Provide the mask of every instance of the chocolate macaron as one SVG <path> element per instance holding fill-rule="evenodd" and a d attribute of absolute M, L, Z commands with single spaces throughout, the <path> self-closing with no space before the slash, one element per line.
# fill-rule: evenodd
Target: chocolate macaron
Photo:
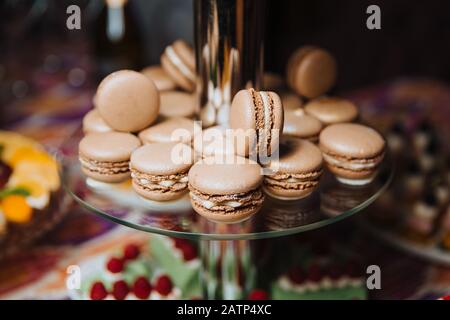
<path fill-rule="evenodd" d="M 335 84 L 337 73 L 337 65 L 334 57 L 327 51 L 321 48 L 313 46 L 305 46 L 296 50 L 289 59 L 287 67 L 287 81 L 289 86 L 300 95 L 310 98 L 314 98 L 324 94 Z"/>
<path fill-rule="evenodd" d="M 113 132 L 107 132 L 103 133 L 93 133 L 86 136 L 80 141 L 79 148 L 79 159 L 82 165 L 81 169 L 85 175 L 97 181 L 114 183 L 124 181 L 130 177 L 129 162 L 132 152 L 141 145 L 140 140 L 135 136 L 129 133 Z"/>
<path fill-rule="evenodd" d="M 130 132 L 137 132 L 151 125 L 157 118 L 159 111 L 159 93 L 154 83 L 141 73 L 129 70 L 122 70 L 113 73 L 104 78 L 97 89 L 96 98 L 96 102 L 97 108 L 101 116 L 110 127 L 117 131 Z"/>
<path fill-rule="evenodd" d="M 378 132 L 371 128 L 360 124 L 346 123 L 334 124 L 327 127 L 321 132 L 319 139 L 319 144 L 323 154 L 324 159 L 328 168 L 336 177 L 341 182 L 345 184 L 356 185 L 363 185 L 371 182 L 375 176 L 378 168 L 383 159 L 385 152 L 385 140 Z"/>
<path fill-rule="evenodd" d="M 246 89 L 238 92 L 233 99 L 230 114 L 230 127 L 234 130 L 244 130 L 246 137 L 244 147 L 238 147 L 236 153 L 241 156 L 256 155 L 262 157 L 269 156 L 278 149 L 279 141 L 283 128 L 283 109 L 281 101 L 279 97 L 275 92 L 267 91 L 257 91 L 253 89 Z"/>
<path fill-rule="evenodd" d="M 100 115 L 97 109 L 94 109 L 90 111 L 84 116 L 82 123 L 83 131 L 85 134 L 94 133 L 109 132 L 114 130 L 109 126 L 106 123 Z"/>
<path fill-rule="evenodd" d="M 336 123 L 351 122 L 355 120 L 358 116 L 358 109 L 356 105 L 349 100 L 341 98 L 335 97 L 322 97 L 310 101 L 304 106 L 305 112 L 310 115 L 315 117 L 320 120 L 323 124 L 327 125 Z"/>
<path fill-rule="evenodd" d="M 166 47 L 161 57 L 161 65 L 167 73 L 177 85 L 185 90 L 190 92 L 194 91 L 196 78 L 195 71 L 195 56 L 192 48 L 183 40 L 176 40 L 173 44 Z"/>
<path fill-rule="evenodd" d="M 159 142 L 180 142 L 190 144 L 197 128 L 199 132 L 202 128 L 193 121 L 194 120 L 179 117 L 181 118 L 171 118 L 167 120 L 163 121 L 140 132 L 138 136 L 144 144 L 147 144 Z"/>
<path fill-rule="evenodd" d="M 160 115 L 165 118 L 176 117 L 193 117 L 198 108 L 199 103 L 196 95 L 194 94 L 178 91 L 169 91 L 160 93 Z"/>
<path fill-rule="evenodd" d="M 206 158 L 196 163 L 189 171 L 189 187 L 192 205 L 195 211 L 206 218 L 215 222 L 232 223 L 243 221 L 259 211 L 264 201 L 264 197 L 261 187 L 263 177 L 261 174 L 261 167 L 254 161 L 237 156 L 232 163 L 218 161 L 214 158 Z"/>
<path fill-rule="evenodd" d="M 278 161 L 272 160 L 269 168 L 275 172 L 266 176 L 264 180 L 264 191 L 273 197 L 284 200 L 294 200 L 303 198 L 309 195 L 318 187 L 320 178 L 322 174 L 322 170 L 323 160 L 321 151 L 317 146 L 310 142 L 305 140 L 294 138 L 283 138 L 280 147 L 280 153 Z"/>
<path fill-rule="evenodd" d="M 188 191 L 188 172 L 194 161 L 193 151 L 189 146 L 178 143 L 155 143 L 143 146 L 133 152 L 130 162 L 133 189 L 141 196 L 146 199 L 157 201 L 165 201 L 174 200 L 180 197 Z"/>
<path fill-rule="evenodd" d="M 312 116 L 305 114 L 304 109 L 285 109 L 284 116 L 284 123 L 283 134 L 287 136 L 291 136 L 308 140 L 314 143 L 318 142 L 318 138 L 321 131 L 323 127 L 322 123 L 316 118 Z"/>
<path fill-rule="evenodd" d="M 162 92 L 166 91 L 173 90 L 176 88 L 176 84 L 172 79 L 164 70 L 161 66 L 157 65 L 153 65 L 155 66 L 150 66 L 143 69 L 141 72 L 143 74 L 150 79 L 151 79 L 159 91 Z"/>

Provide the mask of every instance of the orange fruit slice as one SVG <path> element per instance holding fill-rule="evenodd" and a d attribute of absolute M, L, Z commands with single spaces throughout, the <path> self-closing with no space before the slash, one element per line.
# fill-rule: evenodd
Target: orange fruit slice
<path fill-rule="evenodd" d="M 4 198 L 1 203 L 1 208 L 5 217 L 7 221 L 14 223 L 26 223 L 30 221 L 32 217 L 32 208 L 28 204 L 24 196 L 16 195 L 11 195 Z"/>

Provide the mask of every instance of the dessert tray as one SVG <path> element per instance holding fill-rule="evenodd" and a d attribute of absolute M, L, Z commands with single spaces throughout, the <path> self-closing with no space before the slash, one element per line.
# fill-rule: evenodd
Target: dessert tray
<path fill-rule="evenodd" d="M 331 224 L 351 216 L 365 208 L 378 198 L 388 186 L 392 178 L 393 172 L 390 158 L 386 157 L 380 167 L 379 175 L 369 184 L 364 186 L 349 186 L 341 184 L 328 172 L 324 173 L 319 189 L 307 198 L 293 201 L 284 201 L 273 199 L 268 196 L 261 211 L 246 221 L 233 224 L 224 224 L 212 222 L 195 213 L 192 209 L 188 195 L 178 200 L 169 202 L 156 202 L 142 199 L 136 193 L 132 191 L 131 182 L 127 181 L 119 184 L 107 184 L 93 181 L 87 178 L 82 174 L 78 159 L 77 146 L 82 136 L 82 129 L 67 140 L 61 148 L 62 152 L 59 156 L 62 164 L 61 175 L 63 185 L 67 192 L 80 204 L 92 212 L 120 224 L 142 231 L 174 237 L 198 240 L 249 240 L 285 236 L 311 230 Z"/>

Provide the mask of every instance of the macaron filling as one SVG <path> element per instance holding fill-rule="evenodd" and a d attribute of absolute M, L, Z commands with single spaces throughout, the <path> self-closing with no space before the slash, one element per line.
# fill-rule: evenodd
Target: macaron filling
<path fill-rule="evenodd" d="M 172 46 L 168 46 L 167 48 L 166 46 L 165 52 L 170 62 L 185 76 L 191 81 L 195 81 L 195 74 L 189 68 L 181 59 L 177 54 L 173 48 Z"/>
<path fill-rule="evenodd" d="M 319 170 L 300 174 L 283 173 L 279 173 L 265 177 L 264 184 L 270 187 L 270 188 L 286 190 L 306 190 L 310 188 L 315 188 L 319 183 L 320 178 L 323 170 Z"/>
<path fill-rule="evenodd" d="M 190 195 L 193 202 L 197 205 L 211 211 L 217 211 L 223 213 L 231 213 L 237 209 L 243 209 L 251 207 L 257 207 L 263 204 L 264 197 L 261 188 L 247 192 L 227 195 L 211 195 L 203 193 L 196 189 L 190 186 Z"/>
<path fill-rule="evenodd" d="M 343 169 L 355 171 L 369 171 L 375 169 L 380 163 L 384 156 L 384 152 L 377 156 L 372 158 L 362 159 L 353 158 L 349 158 L 326 152 L 323 152 L 323 156 L 325 161 L 329 164 Z"/>
<path fill-rule="evenodd" d="M 270 94 L 270 93 L 262 91 L 257 92 L 251 88 L 251 93 L 254 104 L 256 108 L 255 116 L 255 120 L 257 133 L 256 137 L 257 139 L 256 144 L 258 147 L 258 151 L 260 155 L 270 155 L 271 153 L 271 144 L 272 132 L 274 124 L 273 114 L 274 102 Z M 267 152 L 265 154 L 261 152 L 263 151 Z"/>
<path fill-rule="evenodd" d="M 141 188 L 145 190 L 152 191 L 158 191 L 163 193 L 168 192 L 183 192 L 187 189 L 188 185 L 188 179 L 187 172 L 169 175 L 154 175 L 142 172 L 135 169 L 131 167 L 131 176 L 135 184 Z"/>
<path fill-rule="evenodd" d="M 79 158 L 83 168 L 91 172 L 103 175 L 114 175 L 129 172 L 129 161 L 110 162 L 102 161 L 98 161 L 86 158 L 80 155 Z"/>

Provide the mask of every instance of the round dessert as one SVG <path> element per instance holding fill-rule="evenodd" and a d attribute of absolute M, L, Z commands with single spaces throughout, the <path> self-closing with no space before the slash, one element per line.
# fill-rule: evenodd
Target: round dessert
<path fill-rule="evenodd" d="M 129 70 L 122 70 L 113 73 L 104 78 L 97 89 L 96 98 L 96 102 L 97 108 L 101 116 L 110 127 L 117 131 L 130 132 L 137 132 L 151 125 L 157 118 L 159 111 L 159 93 L 154 83 L 141 73 Z"/>
<path fill-rule="evenodd" d="M 229 156 L 234 155 L 235 151 L 234 139 L 234 135 L 232 134 L 231 129 L 228 129 L 222 126 L 214 126 L 209 128 L 202 130 L 201 134 L 195 136 L 194 143 L 194 149 L 197 155 L 201 156 L 203 158 L 214 156 Z"/>
<path fill-rule="evenodd" d="M 51 155 L 47 153 L 42 145 L 31 139 L 13 132 L 0 131 L 0 259 L 17 251 L 34 240 L 60 221 L 66 211 L 60 207 L 62 202 L 62 193 L 58 171 L 58 163 Z"/>
<path fill-rule="evenodd" d="M 157 65 L 154 66 L 151 66 L 147 67 L 142 70 L 141 69 L 141 73 L 147 77 L 152 80 L 156 87 L 160 92 L 166 91 L 173 90 L 177 87 L 175 83 L 171 78 L 164 70 L 161 66 Z"/>
<path fill-rule="evenodd" d="M 132 185 L 134 190 L 141 196 L 146 199 L 157 201 L 167 201 L 177 199 L 187 192 L 188 188 L 188 172 L 194 161 L 194 152 L 190 147 L 184 144 L 172 142 L 174 143 L 157 143 L 145 145 L 134 151 L 131 157 L 130 166 L 132 174 Z"/>
<path fill-rule="evenodd" d="M 315 143 L 318 142 L 318 138 L 321 131 L 323 127 L 322 123 L 316 118 L 312 116 L 305 114 L 304 109 L 285 109 L 284 117 L 284 121 L 283 134 L 289 136 L 305 139 Z"/>
<path fill-rule="evenodd" d="M 97 109 L 94 109 L 90 111 L 84 116 L 82 123 L 83 128 L 83 132 L 86 134 L 92 133 L 109 132 L 114 130 L 109 126 L 106 123 L 100 115 Z"/>
<path fill-rule="evenodd" d="M 193 117 L 197 110 L 198 102 L 197 96 L 194 94 L 178 91 L 169 91 L 160 93 L 160 103 L 161 101 L 160 110 L 160 115 L 164 117 Z"/>
<path fill-rule="evenodd" d="M 323 97 L 311 101 L 306 104 L 304 108 L 306 113 L 317 118 L 326 125 L 337 123 L 350 122 L 354 121 L 358 116 L 358 109 L 355 104 L 348 100 L 340 98 L 334 97 Z"/>
<path fill-rule="evenodd" d="M 159 142 L 180 142 L 190 144 L 194 136 L 194 134 L 197 130 L 200 131 L 201 127 L 197 125 L 195 121 L 189 119 L 183 118 L 170 118 L 151 127 L 140 132 L 139 137 L 144 144 Z"/>
<path fill-rule="evenodd" d="M 161 64 L 166 72 L 178 86 L 189 92 L 195 91 L 195 58 L 193 50 L 184 40 L 177 40 L 171 45 L 167 47 L 161 57 Z"/>
<path fill-rule="evenodd" d="M 237 156 L 231 163 L 219 161 L 215 158 L 206 158 L 196 163 L 189 172 L 189 187 L 192 205 L 195 211 L 206 218 L 212 221 L 226 223 L 234 223 L 242 221 L 250 217 L 259 211 L 264 201 L 264 196 L 261 189 L 263 178 L 261 171 L 261 167 L 255 162 L 251 160 Z"/>
<path fill-rule="evenodd" d="M 94 133 L 86 136 L 80 141 L 79 148 L 79 159 L 81 163 L 83 173 L 88 177 L 98 181 L 111 183 L 122 182 L 130 177 L 129 163 L 130 157 L 132 152 L 141 145 L 140 140 L 132 134 L 119 132 L 108 132 L 104 133 Z"/>
<path fill-rule="evenodd" d="M 274 173 L 265 177 L 264 182 L 264 191 L 272 197 L 284 200 L 294 200 L 303 198 L 309 195 L 318 187 L 320 178 L 322 173 L 322 167 L 323 161 L 320 149 L 312 143 L 305 140 L 294 138 L 286 138 L 282 140 L 280 147 L 280 155 L 278 161 L 272 161 L 269 167 Z"/>
<path fill-rule="evenodd" d="M 296 50 L 289 59 L 287 67 L 287 81 L 289 86 L 300 95 L 310 98 L 315 98 L 327 92 L 335 83 L 337 75 L 337 65 L 334 57 L 327 50 L 313 46 L 305 46 Z"/>
<path fill-rule="evenodd" d="M 262 87 L 265 90 L 275 91 L 281 89 L 285 86 L 283 77 L 280 75 L 276 73 L 269 72 L 265 72 L 263 75 L 262 82 Z"/>
<path fill-rule="evenodd" d="M 378 132 L 371 128 L 363 125 L 350 123 L 344 123 L 340 124 L 334 124 L 327 127 L 321 132 L 319 139 L 319 143 L 325 161 L 329 170 L 336 175 L 337 178 L 341 183 L 353 185 L 363 185 L 371 182 L 376 175 L 377 169 L 383 158 L 385 153 L 385 142 L 382 136 Z"/>
<path fill-rule="evenodd" d="M 276 93 L 269 91 L 256 91 L 253 89 L 246 89 L 238 92 L 235 96 L 232 102 L 230 114 L 230 125 L 233 130 L 239 130 L 244 131 L 245 135 L 244 148 L 238 147 L 236 151 L 239 156 L 257 155 L 261 157 L 269 156 L 278 149 L 279 139 L 282 133 L 283 125 L 283 109 L 281 101 L 279 97 Z"/>

